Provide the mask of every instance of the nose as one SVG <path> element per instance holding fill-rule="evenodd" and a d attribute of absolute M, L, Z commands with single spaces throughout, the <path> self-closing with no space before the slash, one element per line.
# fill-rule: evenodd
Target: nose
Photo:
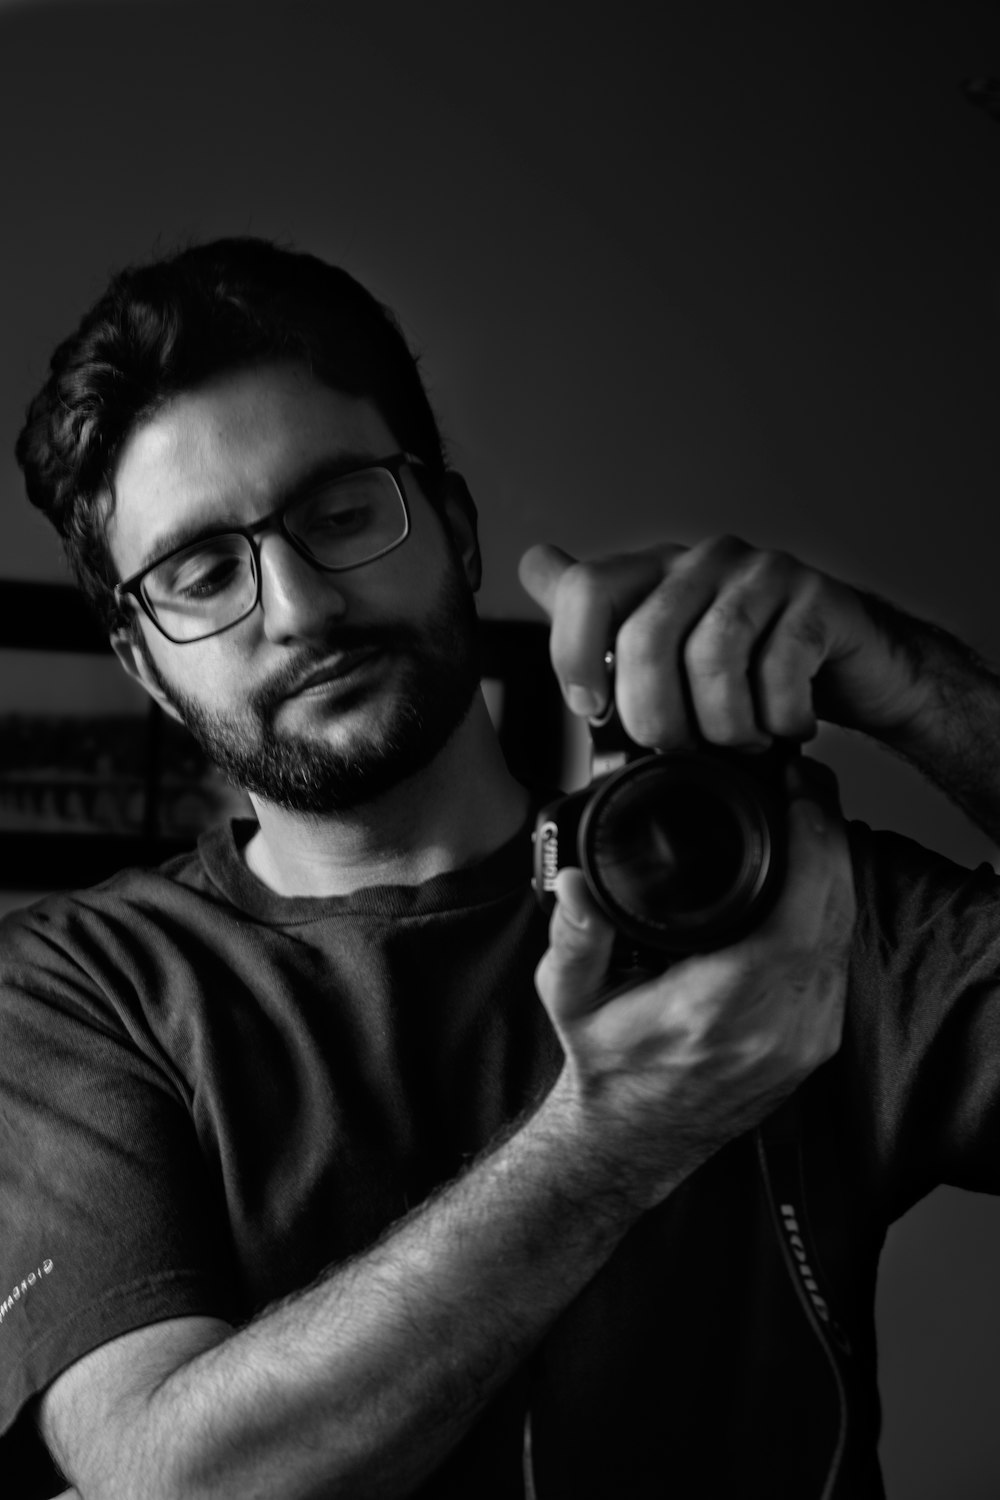
<path fill-rule="evenodd" d="M 273 532 L 260 540 L 261 606 L 265 636 L 274 643 L 322 637 L 332 620 L 340 620 L 346 612 L 347 604 L 343 592 L 335 586 L 334 577 L 313 565 L 296 551 L 287 538 Z"/>

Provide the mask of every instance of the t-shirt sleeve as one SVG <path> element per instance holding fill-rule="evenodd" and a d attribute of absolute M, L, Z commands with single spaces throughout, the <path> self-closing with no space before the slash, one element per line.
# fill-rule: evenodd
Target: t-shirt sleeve
<path fill-rule="evenodd" d="M 114 995 L 82 944 L 76 951 L 66 940 L 67 923 L 47 923 L 42 909 L 0 923 L 0 1469 L 6 1486 L 15 1465 L 20 1479 L 10 1492 L 19 1496 L 57 1494 L 41 1446 L 24 1416 L 26 1405 L 64 1369 L 95 1347 L 129 1330 L 168 1318 L 189 1315 L 229 1316 L 225 1232 L 182 1083 L 136 1017 Z"/>
<path fill-rule="evenodd" d="M 935 1187 L 944 1184 L 979 1191 L 1000 1192 L 1000 879 L 988 865 L 969 871 L 897 834 L 876 833 L 857 823 L 851 829 L 858 907 L 841 1075 L 846 1089 L 856 1092 L 856 1116 L 867 1121 L 867 1148 L 878 1167 L 887 1221 L 896 1218 Z"/>

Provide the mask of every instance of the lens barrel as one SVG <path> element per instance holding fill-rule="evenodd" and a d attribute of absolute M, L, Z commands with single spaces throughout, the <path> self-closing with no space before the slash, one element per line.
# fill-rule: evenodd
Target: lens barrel
<path fill-rule="evenodd" d="M 620 932 L 641 947 L 679 955 L 718 948 L 744 935 L 762 919 L 783 882 L 786 838 L 785 798 L 771 759 L 730 752 L 666 752 L 633 761 L 590 787 L 578 828 L 577 857 L 595 897 Z"/>

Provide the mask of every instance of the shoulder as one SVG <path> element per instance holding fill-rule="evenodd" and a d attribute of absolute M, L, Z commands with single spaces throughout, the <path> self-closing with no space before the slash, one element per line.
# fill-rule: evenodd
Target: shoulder
<path fill-rule="evenodd" d="M 241 944 L 240 922 L 226 912 L 227 903 L 206 875 L 197 851 L 193 851 L 158 867 L 124 869 L 94 887 L 49 895 L 0 918 L 0 1024 L 6 1033 L 20 1025 L 64 1026 L 73 1022 L 135 1036 L 143 1016 L 170 998 L 203 951 L 222 952 Z"/>
<path fill-rule="evenodd" d="M 230 904 L 211 876 L 204 849 L 215 851 L 233 845 L 233 836 L 228 829 L 212 829 L 195 847 L 156 866 L 126 866 L 98 884 L 73 890 L 55 891 L 0 917 L 0 956 L 22 945 L 62 940 L 83 944 L 89 931 L 98 928 L 126 927 L 148 915 L 182 910 L 193 917 L 200 907 L 217 908 Z"/>
<path fill-rule="evenodd" d="M 844 1038 L 836 1072 L 841 1101 L 849 1110 L 861 1152 L 878 1184 L 877 1198 L 889 1218 L 894 1218 L 941 1182 L 992 1192 L 1000 1191 L 995 1148 L 1000 1109 L 1000 880 L 988 864 L 970 870 L 895 833 L 876 833 L 858 823 L 849 830 L 859 899 Z"/>
<path fill-rule="evenodd" d="M 995 1096 L 1000 1044 L 1000 880 L 989 865 L 968 869 L 896 833 L 876 833 L 857 823 L 850 830 L 857 894 L 857 917 L 851 957 L 844 1047 L 883 1113 L 899 1112 L 904 1099 L 921 1099 L 929 1116 L 948 1095 L 957 1099 L 976 1082 Z"/>
<path fill-rule="evenodd" d="M 858 936 L 861 943 L 879 951 L 912 947 L 915 943 L 959 957 L 992 954 L 1000 950 L 1000 925 L 997 921 L 1000 876 L 986 863 L 973 868 L 965 867 L 903 835 L 886 831 L 875 831 L 861 822 L 852 822 L 848 830 L 858 902 Z"/>

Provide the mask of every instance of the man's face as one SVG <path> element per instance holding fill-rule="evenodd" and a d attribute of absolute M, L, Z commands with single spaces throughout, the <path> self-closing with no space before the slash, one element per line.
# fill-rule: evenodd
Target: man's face
<path fill-rule="evenodd" d="M 317 815 L 357 806 L 384 792 L 431 761 L 468 713 L 479 679 L 471 582 L 475 574 L 475 539 L 463 513 L 451 507 L 452 540 L 407 468 L 403 480 L 411 515 L 411 534 L 395 552 L 347 573 L 324 573 L 298 554 L 282 534 L 269 531 L 261 540 L 262 602 L 250 616 L 219 635 L 184 645 L 172 644 L 141 616 L 142 651 L 115 642 L 122 660 L 184 723 L 233 782 L 276 806 Z M 400 446 L 371 402 L 327 389 L 299 366 L 279 364 L 231 373 L 176 399 L 129 437 L 115 474 L 116 504 L 108 535 L 119 576 L 125 577 L 174 545 L 181 527 L 197 531 L 254 523 L 322 466 L 342 459 L 361 464 L 393 454 Z"/>

